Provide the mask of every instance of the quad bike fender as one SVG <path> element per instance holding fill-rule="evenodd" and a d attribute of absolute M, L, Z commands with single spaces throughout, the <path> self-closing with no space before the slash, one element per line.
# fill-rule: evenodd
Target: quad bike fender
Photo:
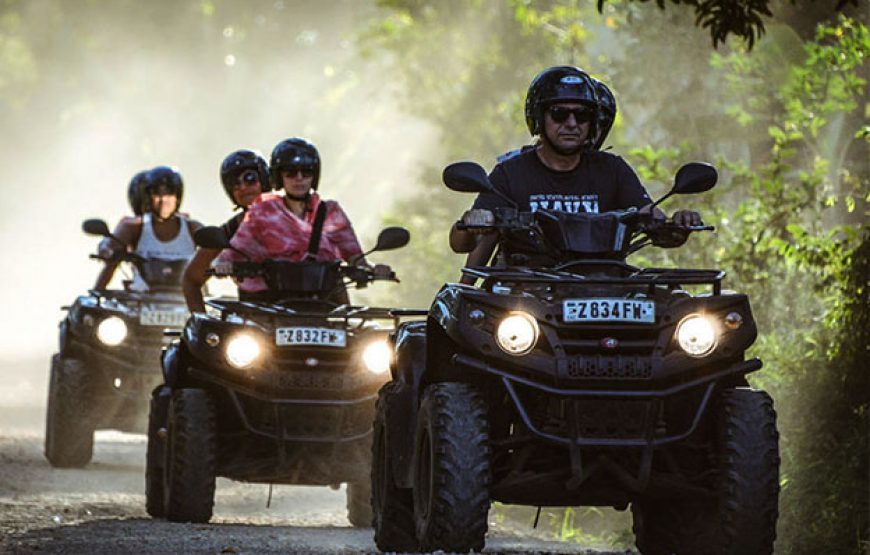
<path fill-rule="evenodd" d="M 69 329 L 69 322 L 66 318 L 59 323 L 59 353 L 61 357 L 67 356 L 67 351 L 69 347 L 69 341 L 68 337 Z"/>
<path fill-rule="evenodd" d="M 413 450 L 413 439 L 417 414 L 420 384 L 426 365 L 426 322 L 409 322 L 400 326 L 395 335 L 395 366 L 393 370 L 393 380 L 385 389 L 385 398 L 387 415 L 386 422 L 388 439 L 386 443 L 390 452 L 388 459 L 392 465 L 393 475 L 399 487 L 410 487 Z"/>
<path fill-rule="evenodd" d="M 174 388 L 181 387 L 181 383 L 186 373 L 187 368 L 186 359 L 186 349 L 183 343 L 179 340 L 175 340 L 162 350 L 161 357 L 161 364 L 164 380 L 164 384 L 170 388 Z"/>
<path fill-rule="evenodd" d="M 152 392 L 152 402 L 153 404 L 151 408 L 154 412 L 156 417 L 156 421 L 161 423 L 164 427 L 167 420 L 169 405 L 173 391 L 171 387 L 164 385 L 159 385 Z"/>

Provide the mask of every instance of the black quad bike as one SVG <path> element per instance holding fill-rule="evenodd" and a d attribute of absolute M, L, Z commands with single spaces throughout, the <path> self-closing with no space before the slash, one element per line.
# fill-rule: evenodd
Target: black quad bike
<path fill-rule="evenodd" d="M 92 290 L 76 299 L 59 325 L 59 352 L 52 356 L 49 385 L 44 454 L 53 467 L 82 467 L 92 459 L 95 429 L 107 429 L 143 433 L 146 428 L 146 419 L 151 391 L 163 381 L 158 358 L 164 343 L 164 328 L 180 329 L 189 316 L 180 288 L 180 278 L 185 262 L 148 259 L 124 250 L 118 252 L 116 260 L 134 264 L 148 287 L 148 291 L 132 291 L 127 281 L 123 290 Z M 103 220 L 85 220 L 83 227 L 85 233 L 113 238 Z"/>
<path fill-rule="evenodd" d="M 724 272 L 714 270 L 639 268 L 625 264 L 624 257 L 645 245 L 680 246 L 692 232 L 712 227 L 680 227 L 640 211 L 581 214 L 501 208 L 494 213 L 500 248 L 492 267 L 465 267 L 462 272 L 483 281 L 479 287 L 448 283 L 437 294 L 425 322 L 404 322 L 393 336 L 395 356 L 391 380 L 379 392 L 373 446 L 372 478 L 375 542 L 382 551 L 466 551 L 483 549 L 490 501 L 535 506 L 611 506 L 623 511 L 631 504 L 637 546 L 643 554 L 771 554 L 778 511 L 778 435 L 772 400 L 765 392 L 749 388 L 745 376 L 763 366 L 760 360 L 743 356 L 758 335 L 747 297 L 721 289 Z M 443 179 L 450 189 L 469 192 L 494 191 L 481 166 L 466 161 L 447 167 Z M 718 179 L 713 166 L 695 163 L 680 168 L 669 195 L 708 191 Z M 509 250 L 519 236 L 537 245 L 536 257 Z"/>
<path fill-rule="evenodd" d="M 370 269 L 332 262 L 235 262 L 229 275 L 239 278 L 259 277 L 265 280 L 269 292 L 238 300 L 212 299 L 210 314 L 194 313 L 177 340 L 170 345 L 163 356 L 165 384 L 152 401 L 148 438 L 146 477 L 146 508 L 150 516 L 185 522 L 208 522 L 212 516 L 217 475 L 239 481 L 275 484 L 332 485 L 347 483 L 347 510 L 352 526 L 371 527 L 370 468 L 372 425 L 377 390 L 387 381 L 390 356 L 387 336 L 398 324 L 403 311 L 345 304 L 347 285 L 362 287 L 377 279 Z M 383 229 L 372 252 L 403 247 L 410 237 L 404 228 Z M 194 235 L 198 245 L 211 248 L 230 248 L 219 228 L 205 228 Z"/>

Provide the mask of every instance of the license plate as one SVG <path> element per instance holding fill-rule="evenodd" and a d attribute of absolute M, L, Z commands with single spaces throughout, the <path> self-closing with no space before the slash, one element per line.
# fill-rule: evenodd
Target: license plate
<path fill-rule="evenodd" d="M 178 327 L 183 327 L 188 319 L 189 315 L 187 311 L 165 310 L 157 310 L 141 309 L 139 316 L 139 321 L 140 325 L 149 326 Z"/>
<path fill-rule="evenodd" d="M 568 299 L 563 302 L 563 321 L 568 322 L 595 322 L 599 321 L 616 322 L 630 322 L 655 323 L 655 303 L 650 300 L 638 300 L 619 298 L 597 298 L 595 299 Z"/>
<path fill-rule="evenodd" d="M 311 327 L 288 327 L 276 329 L 276 345 L 310 345 L 334 347 L 346 347 L 346 331 L 331 328 Z"/>

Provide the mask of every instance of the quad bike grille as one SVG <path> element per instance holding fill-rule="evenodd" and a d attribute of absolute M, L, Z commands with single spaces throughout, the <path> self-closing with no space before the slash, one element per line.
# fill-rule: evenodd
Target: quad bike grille
<path fill-rule="evenodd" d="M 641 439 L 646 437 L 649 427 L 653 424 L 651 413 L 651 401 L 623 400 L 574 400 L 543 396 L 528 399 L 526 406 L 534 426 L 543 432 L 564 437 L 576 437 L 594 439 Z"/>
<path fill-rule="evenodd" d="M 366 402 L 343 406 L 288 405 L 282 406 L 262 402 L 240 395 L 241 404 L 247 420 L 251 427 L 260 432 L 279 437 L 283 434 L 284 438 L 308 438 L 315 440 L 335 439 L 360 435 L 370 430 L 374 416 L 374 406 Z"/>

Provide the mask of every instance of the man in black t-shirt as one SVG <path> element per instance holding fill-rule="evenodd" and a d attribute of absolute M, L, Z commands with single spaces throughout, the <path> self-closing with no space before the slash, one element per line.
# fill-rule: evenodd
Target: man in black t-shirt
<path fill-rule="evenodd" d="M 650 206 L 652 201 L 633 170 L 621 157 L 592 149 L 596 142 L 601 143 L 596 127 L 600 115 L 594 81 L 577 67 L 560 66 L 547 69 L 537 76 L 530 86 L 526 101 L 526 120 L 530 133 L 540 137 L 540 144 L 501 159 L 489 176 L 496 190 L 516 203 L 520 212 L 544 209 L 574 213 L 598 213 L 635 207 L 642 210 L 652 210 L 664 219 L 664 214 Z M 450 246 L 456 252 L 469 252 L 467 266 L 485 265 L 492 256 L 497 237 L 491 230 L 459 230 L 454 224 L 450 234 Z M 492 209 L 509 204 L 502 198 L 492 193 L 481 193 L 460 221 L 468 225 L 487 225 L 493 222 Z M 679 211 L 672 217 L 678 225 L 701 225 L 700 217 L 696 212 Z M 473 283 L 474 279 L 463 275 L 462 282 Z"/>

